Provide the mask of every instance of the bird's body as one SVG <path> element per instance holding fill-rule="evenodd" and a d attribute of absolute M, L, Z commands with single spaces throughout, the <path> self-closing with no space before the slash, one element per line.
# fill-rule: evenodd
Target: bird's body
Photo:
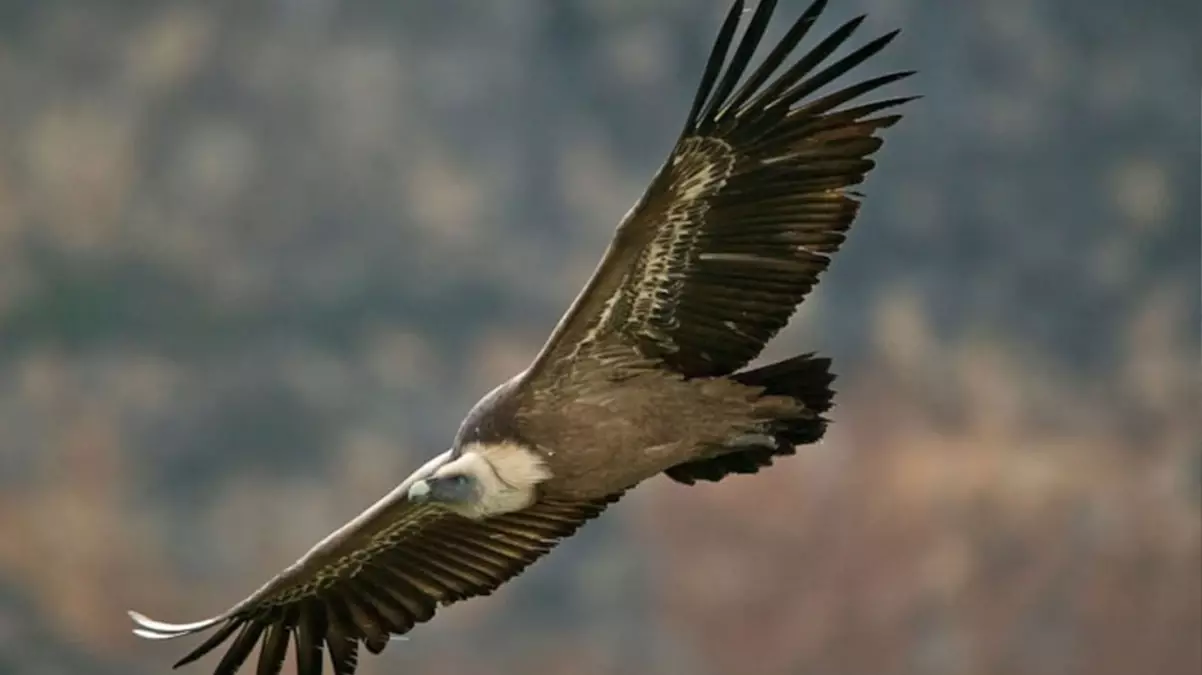
<path fill-rule="evenodd" d="M 591 500 L 622 492 L 645 480 L 681 464 L 715 458 L 740 447 L 774 442 L 768 427 L 792 419 L 795 426 L 811 426 L 819 436 L 819 412 L 790 397 L 765 395 L 762 386 L 745 384 L 729 377 L 687 378 L 649 364 L 632 365 L 624 372 L 606 366 L 580 372 L 552 391 L 539 392 L 544 400 L 529 400 L 518 379 L 512 380 L 484 400 L 467 418 L 455 446 L 461 451 L 478 451 L 497 445 L 518 445 L 544 465 L 550 475 L 539 484 L 541 494 L 564 499 Z M 825 372 L 819 372 L 817 384 L 820 392 Z"/>
<path fill-rule="evenodd" d="M 495 590 L 638 484 L 661 473 L 678 482 L 717 481 L 733 473 L 751 474 L 823 436 L 832 399 L 829 360 L 805 354 L 751 370 L 746 368 L 787 321 L 836 252 L 859 207 L 848 188 L 862 181 L 882 140 L 876 135 L 901 117 L 880 113 L 909 99 L 846 104 L 910 73 L 879 76 L 819 96 L 815 93 L 883 48 L 895 34 L 884 35 L 825 65 L 864 17 L 847 22 L 791 63 L 792 53 L 823 10 L 827 0 L 816 0 L 744 80 L 776 2 L 761 0 L 731 58 L 726 59 L 744 9 L 737 0 L 722 26 L 681 136 L 641 199 L 624 218 L 594 273 L 529 367 L 485 396 L 468 414 L 448 450 L 425 464 L 384 497 L 241 602 L 213 618 L 190 624 L 167 624 L 133 613 L 139 635 L 160 640 L 213 630 L 177 667 L 225 645 L 216 675 L 232 675 L 259 645 L 258 675 L 279 674 L 288 644 L 295 644 L 298 674 L 318 675 L 326 652 L 337 675 L 354 673 L 360 645 L 375 653 L 447 604 Z"/>

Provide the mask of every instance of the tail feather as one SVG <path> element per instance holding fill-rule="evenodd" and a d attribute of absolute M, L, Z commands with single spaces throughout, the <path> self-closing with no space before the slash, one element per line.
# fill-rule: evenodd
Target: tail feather
<path fill-rule="evenodd" d="M 734 374 L 730 377 L 741 384 L 763 388 L 763 396 L 787 396 L 802 404 L 807 414 L 774 421 L 760 436 L 750 436 L 740 440 L 739 449 L 710 458 L 683 463 L 665 471 L 667 477 L 690 486 L 699 480 L 718 481 L 731 474 L 752 474 L 772 464 L 774 457 L 795 454 L 797 446 L 814 443 L 821 439 L 826 430 L 827 420 L 823 415 L 832 407 L 834 393 L 830 386 L 836 377 L 829 370 L 831 363 L 830 358 L 817 358 L 810 354 L 804 354 L 766 366 Z"/>

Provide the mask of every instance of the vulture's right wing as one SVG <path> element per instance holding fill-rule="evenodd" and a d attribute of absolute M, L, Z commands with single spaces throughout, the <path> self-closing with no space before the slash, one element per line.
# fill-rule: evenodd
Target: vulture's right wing
<path fill-rule="evenodd" d="M 380 653 L 392 635 L 406 634 L 415 624 L 429 620 L 438 606 L 489 593 L 520 572 L 618 499 L 619 495 L 588 502 L 541 501 L 524 510 L 475 522 L 430 504 L 410 504 L 405 497 L 410 485 L 438 463 L 442 456 L 428 464 L 346 526 L 326 538 L 301 559 L 229 611 L 206 620 L 188 624 L 163 623 L 131 611 L 136 634 L 149 639 L 168 639 L 215 629 L 213 634 L 174 665 L 185 665 L 227 643 L 214 675 L 233 675 L 259 644 L 257 675 L 280 674 L 289 642 L 294 643 L 299 675 L 320 675 L 323 667 L 323 651 L 328 650 L 336 675 L 350 675 L 355 672 L 360 642 L 372 653 Z"/>
<path fill-rule="evenodd" d="M 551 335 L 524 378 L 531 390 L 546 391 L 562 370 L 590 355 L 603 355 L 615 345 L 614 353 L 651 358 L 688 377 L 727 375 L 747 365 L 781 329 L 827 267 L 858 210 L 859 200 L 849 188 L 861 182 L 874 165 L 871 157 L 882 145 L 880 132 L 900 119 L 891 109 L 911 99 L 903 96 L 863 103 L 862 97 L 912 74 L 907 70 L 856 81 L 822 94 L 822 90 L 874 56 L 894 38 L 895 31 L 872 40 L 838 58 L 832 58 L 859 27 L 864 16 L 849 20 L 800 55 L 796 50 L 827 5 L 827 0 L 814 0 L 753 71 L 748 69 L 764 35 L 777 0 L 761 0 L 736 46 L 735 35 L 745 10 L 743 0 L 735 1 L 719 33 L 683 131 L 670 156 L 635 207 L 623 219 L 597 269 Z"/>

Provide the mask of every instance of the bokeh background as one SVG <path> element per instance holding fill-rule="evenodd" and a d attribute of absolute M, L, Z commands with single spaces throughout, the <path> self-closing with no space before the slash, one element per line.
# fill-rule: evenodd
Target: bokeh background
<path fill-rule="evenodd" d="M 648 182 L 677 133 L 727 0 L 150 2 L 141 0 L 0 1 L 0 674 L 159 674 L 193 642 L 149 643 L 130 635 L 127 607 L 167 620 L 192 620 L 225 609 L 446 446 L 461 416 L 479 396 L 526 364 L 591 271 L 618 220 Z M 836 358 L 838 406 L 826 441 L 758 476 L 690 488 L 655 479 L 491 598 L 453 607 L 361 667 L 364 675 L 556 674 L 1197 674 L 1202 666 L 1202 448 L 1199 431 L 1199 6 L 1191 0 L 1132 3 L 1121 0 L 835 0 L 821 30 L 868 10 L 863 39 L 900 26 L 903 36 L 862 72 L 920 69 L 893 92 L 924 94 L 888 136 L 851 237 L 820 286 L 765 359 L 816 349 Z M 804 6 L 783 1 L 772 37 Z"/>

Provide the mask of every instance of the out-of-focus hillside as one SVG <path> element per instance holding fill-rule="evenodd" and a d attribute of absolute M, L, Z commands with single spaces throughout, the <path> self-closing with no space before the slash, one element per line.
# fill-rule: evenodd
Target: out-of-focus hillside
<path fill-rule="evenodd" d="M 594 266 L 621 215 L 637 197 L 675 139 L 726 1 L 293 1 L 228 3 L 0 1 L 0 674 L 161 673 L 185 644 L 144 642 L 129 634 L 127 607 L 167 620 L 195 619 L 226 608 L 444 447 L 474 399 L 526 364 Z M 492 598 L 453 607 L 361 667 L 362 674 L 841 673 L 1185 675 L 1202 669 L 1202 435 L 1199 428 L 1199 12 L 1196 2 L 836 0 L 823 29 L 867 10 L 866 36 L 901 26 L 903 34 L 867 71 L 919 68 L 896 92 L 924 94 L 887 138 L 849 243 L 767 358 L 815 348 L 836 358 L 838 401 L 828 440 L 758 476 L 691 488 L 654 480 Z M 775 33 L 804 6 L 782 1 Z"/>

